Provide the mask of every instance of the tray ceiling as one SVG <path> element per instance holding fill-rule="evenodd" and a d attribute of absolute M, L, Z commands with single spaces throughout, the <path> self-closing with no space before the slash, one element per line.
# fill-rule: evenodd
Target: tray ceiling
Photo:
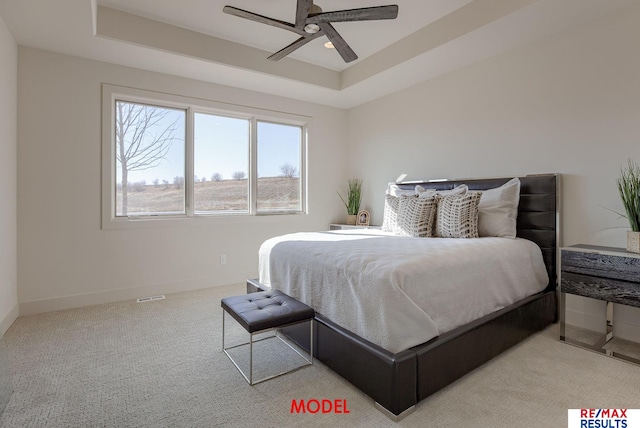
<path fill-rule="evenodd" d="M 0 15 L 20 45 L 233 86 L 344 108 L 352 107 L 572 27 L 637 4 L 640 0 L 351 0 L 317 0 L 317 4 L 326 11 L 394 4 L 399 6 L 398 18 L 394 20 L 335 23 L 335 27 L 358 55 L 359 60 L 346 64 L 334 50 L 324 48 L 326 37 L 319 37 L 278 62 L 268 61 L 266 57 L 297 39 L 293 33 L 222 13 L 223 6 L 229 5 L 292 23 L 295 18 L 296 0 L 104 0 L 5 0 L 0 3 Z"/>

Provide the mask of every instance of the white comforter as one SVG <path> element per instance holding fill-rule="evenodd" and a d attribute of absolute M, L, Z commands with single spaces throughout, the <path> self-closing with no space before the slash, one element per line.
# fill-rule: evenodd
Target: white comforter
<path fill-rule="evenodd" d="M 371 229 L 289 234 L 264 241 L 259 252 L 260 282 L 290 295 L 313 307 L 316 311 L 348 330 L 394 353 L 425 342 L 440 334 L 488 314 L 544 289 L 549 282 L 539 246 L 525 239 L 495 238 L 461 239 L 401 237 Z"/>

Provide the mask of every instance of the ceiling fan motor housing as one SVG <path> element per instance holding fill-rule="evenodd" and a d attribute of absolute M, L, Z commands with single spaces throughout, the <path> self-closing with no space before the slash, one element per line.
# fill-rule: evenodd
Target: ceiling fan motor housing
<path fill-rule="evenodd" d="M 320 27 L 316 24 L 308 24 L 304 26 L 304 30 L 305 32 L 310 34 L 314 34 L 320 31 Z M 312 15 L 322 13 L 322 8 L 314 4 L 312 4 L 309 10 L 309 15 Z"/>

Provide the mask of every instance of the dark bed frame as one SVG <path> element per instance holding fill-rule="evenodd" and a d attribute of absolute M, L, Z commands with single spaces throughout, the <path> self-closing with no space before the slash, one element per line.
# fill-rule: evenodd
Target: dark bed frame
<path fill-rule="evenodd" d="M 540 246 L 550 279 L 547 288 L 542 292 L 515 303 L 499 311 L 443 334 L 423 344 L 398 353 L 392 353 L 342 328 L 320 314 L 315 315 L 314 352 L 316 358 L 375 400 L 377 407 L 396 421 L 410 413 L 417 403 L 557 320 L 557 278 L 560 212 L 560 175 L 554 174 L 520 176 L 521 188 L 517 222 L 517 236 L 531 240 Z M 418 183 L 429 189 L 445 190 L 466 183 L 470 190 L 483 190 L 501 186 L 513 177 L 503 178 L 451 180 L 446 181 L 398 183 L 402 188 L 413 189 Z M 288 329 L 286 333 L 305 349 L 309 350 L 308 331 L 306 327 Z M 260 283 L 250 279 L 247 283 L 247 292 L 262 291 Z"/>

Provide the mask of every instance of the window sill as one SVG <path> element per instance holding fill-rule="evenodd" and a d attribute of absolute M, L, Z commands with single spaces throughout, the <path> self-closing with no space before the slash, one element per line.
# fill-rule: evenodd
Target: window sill
<path fill-rule="evenodd" d="M 303 212 L 286 212 L 275 212 L 251 214 L 247 213 L 227 213 L 221 214 L 199 215 L 193 217 L 181 216 L 144 216 L 120 217 L 102 221 L 102 230 L 121 230 L 144 229 L 162 228 L 193 227 L 255 223 L 267 223 L 282 221 L 284 216 L 303 216 L 307 214 Z"/>

